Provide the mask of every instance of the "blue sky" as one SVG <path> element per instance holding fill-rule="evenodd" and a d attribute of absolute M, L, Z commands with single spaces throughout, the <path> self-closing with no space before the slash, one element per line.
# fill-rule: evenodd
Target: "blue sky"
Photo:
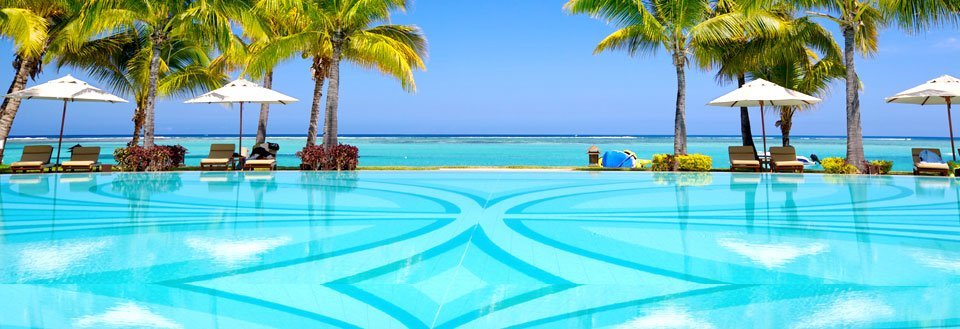
<path fill-rule="evenodd" d="M 420 25 L 430 41 L 428 71 L 416 74 L 418 89 L 414 94 L 404 92 L 397 82 L 376 73 L 347 65 L 342 72 L 340 118 L 341 134 L 564 134 L 645 135 L 672 134 L 676 86 L 674 70 L 666 53 L 634 58 L 622 53 L 592 54 L 593 46 L 614 28 L 585 16 L 571 16 L 562 11 L 563 1 L 532 1 L 494 0 L 478 2 L 419 0 L 405 13 L 394 16 L 395 23 Z M 857 67 L 865 86 L 861 98 L 865 136 L 947 136 L 945 109 L 883 103 L 883 98 L 946 73 L 960 77 L 960 33 L 954 27 L 911 36 L 893 28 L 882 31 L 878 56 L 858 60 Z M 735 109 L 705 107 L 704 103 L 735 88 L 730 85 L 718 85 L 711 73 L 690 69 L 688 76 L 688 130 L 691 135 L 739 135 L 739 114 Z M 217 105 L 187 105 L 176 99 L 161 99 L 157 111 L 157 134 L 235 134 L 238 113 Z M 303 101 L 292 105 L 272 107 L 269 134 L 302 134 L 306 133 L 312 87 L 307 62 L 298 58 L 284 63 L 277 71 L 274 88 Z M 132 128 L 130 121 L 133 105 L 77 104 L 68 112 L 67 135 L 128 134 Z M 843 82 L 837 82 L 818 109 L 797 115 L 794 126 L 794 135 L 844 135 Z M 14 125 L 13 135 L 53 135 L 57 134 L 60 103 L 34 100 L 23 103 Z M 67 69 L 58 71 L 51 65 L 38 80 L 42 82 L 69 73 L 86 80 L 85 74 Z M 253 106 L 245 112 L 245 133 L 254 134 L 256 111 Z M 10 65 L 0 65 L 0 80 L 7 87 L 13 72 Z M 11 46 L 5 39 L 0 46 L 4 59 L 12 60 Z M 754 110 L 754 132 L 759 133 L 759 114 Z M 771 119 L 767 121 L 767 131 L 778 132 Z"/>

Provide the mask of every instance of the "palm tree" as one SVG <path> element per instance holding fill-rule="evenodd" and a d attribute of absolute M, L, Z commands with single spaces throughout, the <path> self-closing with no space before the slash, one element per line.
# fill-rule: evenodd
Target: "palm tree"
<path fill-rule="evenodd" d="M 307 145 L 316 145 L 323 84 L 329 78 L 322 144 L 326 147 L 337 146 L 340 67 L 341 60 L 346 60 L 365 68 L 372 68 L 399 80 L 403 88 L 408 91 L 416 90 L 412 71 L 425 69 L 426 40 L 417 26 L 387 24 L 377 25 L 388 21 L 392 11 L 405 9 L 407 0 L 347 0 L 339 1 L 317 0 L 276 0 L 287 4 L 285 8 L 295 9 L 288 16 L 293 18 L 291 30 L 300 32 L 281 37 L 265 48 L 265 52 L 272 53 L 274 58 L 281 58 L 297 53 L 312 59 L 311 71 L 315 82 L 307 140 Z"/>
<path fill-rule="evenodd" d="M 251 11 L 235 19 L 242 26 L 243 38 L 237 38 L 234 46 L 230 48 L 236 53 L 224 57 L 231 57 L 231 64 L 242 70 L 244 75 L 248 75 L 254 80 L 261 80 L 264 88 L 272 88 L 274 68 L 282 62 L 292 57 L 296 51 L 279 51 L 275 44 L 279 39 L 293 34 L 295 30 L 292 29 L 296 10 L 283 0 L 256 0 Z M 270 104 L 261 104 L 256 139 L 256 144 L 265 143 Z"/>
<path fill-rule="evenodd" d="M 41 73 L 44 57 L 66 47 L 66 43 L 72 41 L 71 27 L 83 1 L 77 0 L 0 0 L 0 36 L 13 40 L 15 51 L 15 57 L 13 63 L 15 70 L 13 81 L 8 89 L 8 93 L 19 91 L 24 88 L 28 79 L 34 78 Z M 0 141 L 4 146 L 20 105 L 20 99 L 4 98 L 0 107 Z M 5 148 L 0 147 L 0 160 Z"/>
<path fill-rule="evenodd" d="M 761 17 L 750 17 L 740 12 L 725 12 L 717 10 L 717 5 L 728 1 L 711 1 L 707 0 L 679 1 L 601 0 L 569 0 L 563 8 L 574 14 L 587 14 L 616 25 L 619 29 L 602 40 L 595 49 L 595 53 L 611 50 L 625 50 L 631 55 L 642 53 L 652 53 L 661 47 L 670 54 L 676 71 L 677 83 L 674 141 L 674 153 L 678 155 L 685 154 L 687 149 L 685 115 L 686 81 L 685 70 L 690 60 L 689 56 L 696 51 L 700 44 L 721 45 L 730 44 L 746 35 L 776 28 L 777 22 Z"/>
<path fill-rule="evenodd" d="M 143 127 L 144 137 L 143 146 L 148 147 L 154 146 L 155 121 L 155 108 L 163 62 L 163 51 L 178 42 L 187 42 L 199 44 L 212 44 L 222 48 L 229 47 L 234 39 L 230 17 L 238 17 L 250 8 L 249 0 L 233 0 L 229 1 L 213 0 L 88 0 L 83 14 L 84 30 L 88 35 L 93 36 L 112 31 L 131 31 L 136 30 L 138 34 L 146 36 L 146 48 L 150 51 L 143 54 L 147 57 L 146 91 L 143 106 Z"/>
<path fill-rule="evenodd" d="M 89 74 L 105 82 L 115 91 L 132 96 L 136 105 L 133 119 L 134 127 L 130 145 L 138 145 L 143 126 L 149 86 L 149 70 L 152 50 L 148 37 L 141 34 L 136 30 L 128 30 L 123 33 L 85 42 L 79 50 L 62 54 L 57 59 L 58 67 L 69 66 L 86 70 Z M 227 77 L 220 67 L 212 66 L 208 55 L 211 47 L 185 41 L 166 43 L 160 52 L 161 56 L 157 82 L 157 97 L 166 97 L 189 96 L 204 90 L 216 89 L 227 81 Z"/>
<path fill-rule="evenodd" d="M 713 45 L 709 44 L 702 44 L 698 47 L 696 56 L 703 70 L 716 69 L 716 80 L 720 83 L 736 81 L 738 87 L 742 87 L 746 82 L 746 73 L 757 67 L 762 54 L 748 52 L 748 44 L 762 38 L 769 38 L 780 31 L 756 31 L 764 33 L 746 33 L 742 36 Z M 754 147 L 755 143 L 752 132 L 748 107 L 740 107 L 740 123 L 742 145 Z M 735 13 L 744 11 L 735 1 L 729 0 L 727 1 L 718 1 L 715 6 L 716 13 Z M 753 15 L 762 15 L 768 19 L 781 19 L 769 12 L 759 11 Z"/>
<path fill-rule="evenodd" d="M 952 0 L 787 0 L 801 8 L 810 10 L 808 14 L 814 17 L 824 18 L 837 24 L 841 32 L 843 40 L 843 63 L 845 68 L 846 120 L 847 145 L 846 154 L 846 161 L 863 170 L 866 163 L 864 155 L 859 98 L 860 81 L 855 68 L 855 56 L 858 52 L 865 56 L 875 55 L 878 50 L 878 31 L 892 23 L 897 23 L 900 27 L 914 31 L 923 31 L 932 26 L 937 26 L 950 22 L 957 23 L 960 10 L 960 2 Z M 760 8 L 784 2 L 783 0 L 742 0 L 752 8 Z"/>
<path fill-rule="evenodd" d="M 829 31 L 808 17 L 793 18 L 792 10 L 787 9 L 779 13 L 786 22 L 780 34 L 773 38 L 759 39 L 747 45 L 744 49 L 746 53 L 759 53 L 759 65 L 749 73 L 754 78 L 761 78 L 791 89 L 812 95 L 821 97 L 828 91 L 830 82 L 843 77 L 845 71 L 842 62 L 842 52 Z M 812 108 L 812 106 L 783 106 L 778 108 L 781 119 L 775 124 L 781 129 L 783 146 L 789 146 L 793 117 L 799 111 Z"/>

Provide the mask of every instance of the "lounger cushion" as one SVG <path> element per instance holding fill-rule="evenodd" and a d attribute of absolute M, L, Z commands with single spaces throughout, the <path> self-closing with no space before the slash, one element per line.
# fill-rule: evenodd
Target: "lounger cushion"
<path fill-rule="evenodd" d="M 921 162 L 917 164 L 917 168 L 920 169 L 946 170 L 950 170 L 948 164 L 944 163 L 935 163 L 925 162 Z"/>
<path fill-rule="evenodd" d="M 230 161 L 230 159 L 202 159 L 200 164 L 228 164 Z"/>
<path fill-rule="evenodd" d="M 760 166 L 760 162 L 756 160 L 731 160 L 731 164 L 735 166 Z"/>
<path fill-rule="evenodd" d="M 266 160 L 247 160 L 244 165 L 259 166 L 272 165 L 276 163 L 276 160 L 268 159 Z"/>
<path fill-rule="evenodd" d="M 33 167 L 44 166 L 46 162 L 40 161 L 19 161 L 21 162 L 16 162 L 11 164 L 11 167 Z"/>
<path fill-rule="evenodd" d="M 775 166 L 780 167 L 803 167 L 803 163 L 799 161 L 776 161 L 778 162 L 774 162 Z"/>
<path fill-rule="evenodd" d="M 92 166 L 96 163 L 93 161 L 67 161 L 62 164 L 62 166 L 67 167 L 87 167 Z"/>

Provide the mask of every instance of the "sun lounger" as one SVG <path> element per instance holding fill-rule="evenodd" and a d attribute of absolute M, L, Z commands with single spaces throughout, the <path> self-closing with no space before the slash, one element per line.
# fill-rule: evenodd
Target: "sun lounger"
<path fill-rule="evenodd" d="M 71 159 L 62 164 L 63 171 L 82 171 L 91 172 L 100 166 L 99 159 L 101 148 L 99 147 L 73 147 L 71 155 Z"/>
<path fill-rule="evenodd" d="M 770 150 L 771 170 L 775 172 L 789 172 L 802 173 L 804 169 L 803 163 L 797 160 L 796 152 L 793 147 L 787 146 L 789 147 L 771 147 Z"/>
<path fill-rule="evenodd" d="M 727 149 L 729 150 L 730 166 L 732 172 L 738 169 L 747 169 L 759 172 L 761 171 L 761 164 L 759 160 L 757 160 L 756 153 L 752 146 L 731 146 Z"/>
<path fill-rule="evenodd" d="M 45 168 L 53 167 L 50 163 L 53 150 L 53 147 L 48 145 L 33 145 L 29 146 L 25 146 L 20 161 L 12 163 L 10 168 L 13 173 L 19 172 L 24 173 L 31 171 L 43 172 Z"/>
<path fill-rule="evenodd" d="M 276 153 L 270 152 L 274 155 L 272 159 L 249 159 L 244 161 L 243 170 L 255 170 L 259 169 L 276 170 Z"/>
<path fill-rule="evenodd" d="M 926 173 L 930 173 L 943 176 L 949 176 L 949 165 L 941 161 L 929 162 L 923 161 L 920 154 L 924 151 L 928 151 L 936 155 L 936 157 L 942 159 L 941 154 L 939 149 L 923 148 L 912 148 L 912 156 L 914 164 L 914 175 L 920 175 Z"/>
<path fill-rule="evenodd" d="M 218 169 L 225 170 L 236 167 L 235 148 L 235 144 L 212 144 L 210 147 L 210 151 L 207 158 L 201 160 L 200 165 L 201 170 L 207 170 Z"/>

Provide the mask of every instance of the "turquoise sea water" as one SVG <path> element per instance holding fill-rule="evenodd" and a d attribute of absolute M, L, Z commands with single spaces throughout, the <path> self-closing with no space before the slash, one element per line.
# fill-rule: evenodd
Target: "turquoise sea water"
<path fill-rule="evenodd" d="M 0 175 L 0 328 L 470 328 L 942 328 L 960 325 L 960 182 L 943 177 L 696 173 L 602 172 L 365 171 L 360 173 L 288 172 L 209 172 Z"/>
<path fill-rule="evenodd" d="M 646 137 L 628 136 L 606 137 L 435 137 L 392 136 L 388 137 L 344 137 L 341 142 L 359 146 L 362 166 L 577 166 L 586 165 L 586 149 L 595 144 L 603 150 L 617 150 L 630 149 L 648 160 L 654 153 L 672 153 L 673 137 Z M 870 159 L 894 160 L 894 170 L 912 171 L 910 149 L 914 147 L 940 147 L 946 159 L 951 155 L 948 139 L 930 138 L 894 138 L 865 138 L 866 155 Z M 714 157 L 714 166 L 720 168 L 728 167 L 727 146 L 740 144 L 740 137 L 689 137 L 689 152 L 706 154 Z M 833 156 L 845 156 L 845 139 L 832 137 L 795 137 L 792 144 L 796 147 L 799 155 L 816 154 L 822 158 Z M 236 143 L 236 137 L 172 137 L 158 139 L 158 144 L 181 144 L 189 150 L 186 161 L 188 165 L 198 165 L 200 160 L 206 157 L 210 143 Z M 125 145 L 127 138 L 88 138 L 68 138 L 64 143 L 65 147 L 78 144 L 103 147 L 102 163 L 113 163 L 112 149 Z M 306 144 L 303 137 L 275 137 L 268 140 L 280 144 L 279 161 L 280 166 L 296 166 L 300 163 L 294 154 Z M 56 138 L 15 138 L 8 141 L 8 150 L 4 155 L 4 164 L 18 160 L 24 144 L 56 144 Z M 771 137 L 767 145 L 776 146 L 779 140 Z M 253 137 L 246 137 L 245 144 L 252 145 Z"/>

